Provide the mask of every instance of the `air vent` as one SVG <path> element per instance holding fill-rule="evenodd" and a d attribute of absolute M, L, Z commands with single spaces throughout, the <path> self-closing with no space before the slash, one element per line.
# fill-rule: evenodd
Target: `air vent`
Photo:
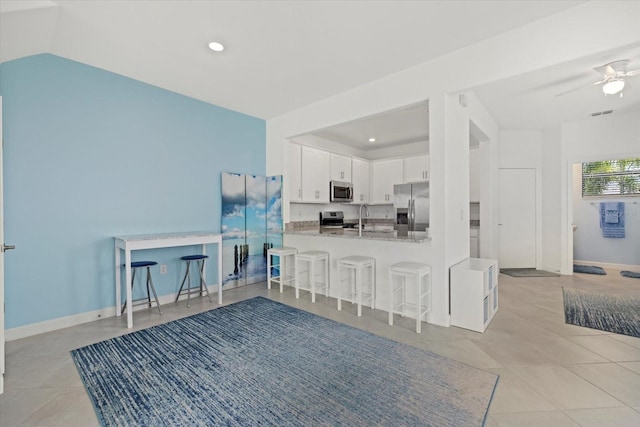
<path fill-rule="evenodd" d="M 592 117 L 596 117 L 597 116 L 610 114 L 614 111 L 612 110 L 604 110 L 606 111 L 596 112 L 591 114 Z"/>

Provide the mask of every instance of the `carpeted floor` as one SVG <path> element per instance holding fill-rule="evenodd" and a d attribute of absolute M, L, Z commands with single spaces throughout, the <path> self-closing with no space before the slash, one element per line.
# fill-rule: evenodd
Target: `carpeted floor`
<path fill-rule="evenodd" d="M 72 355 L 102 425 L 111 426 L 201 426 L 225 425 L 238 426 L 261 425 L 286 426 L 343 425 L 356 426 L 385 425 L 475 426 L 483 424 L 497 381 L 497 375 L 409 346 L 263 298 L 258 297 L 71 351 Z"/>
<path fill-rule="evenodd" d="M 509 268 L 505 269 L 500 269 L 500 273 L 508 275 L 514 277 L 559 277 L 559 274 L 533 268 Z"/>
<path fill-rule="evenodd" d="M 598 266 L 594 266 L 580 265 L 574 264 L 573 268 L 573 272 L 576 273 L 592 274 L 601 275 L 606 275 L 606 273 L 604 269 Z"/>
<path fill-rule="evenodd" d="M 563 288 L 563 296 L 565 311 L 565 321 L 570 324 L 637 337 L 640 337 L 640 299 L 635 298 L 594 293 L 580 290 Z"/>

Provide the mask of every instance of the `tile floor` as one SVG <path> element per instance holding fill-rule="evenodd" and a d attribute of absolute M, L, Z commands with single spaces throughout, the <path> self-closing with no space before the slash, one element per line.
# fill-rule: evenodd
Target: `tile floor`
<path fill-rule="evenodd" d="M 487 426 L 640 426 L 640 339 L 564 324 L 561 287 L 578 288 L 640 297 L 640 280 L 621 277 L 618 271 L 609 270 L 607 276 L 579 275 L 551 278 L 514 278 L 500 274 L 500 310 L 484 335 L 455 327 L 445 328 L 425 324 L 421 335 L 415 333 L 411 319 L 400 319 L 391 327 L 387 325 L 387 313 L 379 310 L 364 309 L 362 318 L 357 318 L 355 307 L 345 303 L 341 312 L 336 311 L 336 300 L 319 297 L 316 304 L 312 304 L 307 293 L 303 293 L 300 300 L 295 300 L 293 291 L 287 288 L 282 295 L 275 289 L 268 291 L 264 283 L 231 290 L 225 293 L 225 304 L 260 295 L 411 345 L 425 349 L 500 375 L 500 380 L 490 408 Z M 5 394 L 0 396 L 0 423 L 1 427 L 20 426 L 98 426 L 98 421 L 69 354 L 72 349 L 126 333 L 124 319 L 115 317 L 7 343 Z M 184 302 L 164 306 L 164 316 L 151 309 L 135 313 L 135 330 L 217 307 L 204 299 L 198 299 L 189 310 Z"/>

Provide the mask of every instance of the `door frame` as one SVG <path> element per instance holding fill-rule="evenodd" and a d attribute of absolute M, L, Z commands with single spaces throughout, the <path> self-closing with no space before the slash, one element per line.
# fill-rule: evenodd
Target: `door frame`
<path fill-rule="evenodd" d="M 0 247 L 0 394 L 2 394 L 4 390 L 5 358 L 5 323 L 4 319 L 5 313 L 4 290 L 4 251 Z M 3 193 L 3 149 L 2 116 L 2 96 L 0 96 L 0 245 L 4 245 L 4 216 Z"/>

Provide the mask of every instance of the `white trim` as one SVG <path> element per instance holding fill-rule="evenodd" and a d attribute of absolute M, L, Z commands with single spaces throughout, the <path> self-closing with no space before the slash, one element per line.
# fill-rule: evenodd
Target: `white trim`
<path fill-rule="evenodd" d="M 106 318 L 115 317 L 115 306 L 77 314 L 27 325 L 5 330 L 5 337 L 6 341 L 12 341 L 57 330 L 79 325 Z M 162 305 L 174 303 L 178 293 L 167 294 L 159 297 L 160 303 Z M 217 293 L 217 285 L 210 285 L 208 288 L 212 296 Z M 143 306 L 136 306 L 133 311 L 145 310 L 149 307 Z M 179 299 L 180 302 L 186 299 L 186 294 Z M 123 329 L 127 328 L 123 322 Z M 214 292 L 211 288 L 216 288 Z M 211 308 L 217 308 L 217 305 Z M 206 296 L 201 297 L 206 299 Z"/>
<path fill-rule="evenodd" d="M 11 341 L 61 329 L 90 322 L 106 317 L 111 317 L 115 316 L 115 306 L 102 309 L 59 318 L 31 324 L 6 330 L 6 341 Z"/>
<path fill-rule="evenodd" d="M 619 264 L 600 262 L 596 261 L 592 261 L 574 260 L 574 264 L 585 265 L 590 265 L 602 267 L 604 269 L 624 270 L 631 271 L 636 271 L 640 272 L 640 265 L 633 265 Z"/>

